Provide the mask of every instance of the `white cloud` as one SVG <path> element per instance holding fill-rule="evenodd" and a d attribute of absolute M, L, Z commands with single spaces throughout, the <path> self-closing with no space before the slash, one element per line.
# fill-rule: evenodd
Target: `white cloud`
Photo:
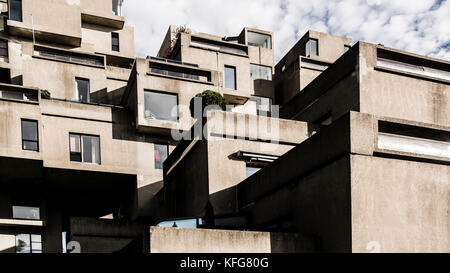
<path fill-rule="evenodd" d="M 244 26 L 253 27 L 273 31 L 275 35 L 275 51 L 277 60 L 283 56 L 308 29 L 312 29 L 353 38 L 354 42 L 361 40 L 373 43 L 381 43 L 387 46 L 426 55 L 450 60 L 450 0 L 422 0 L 418 1 L 404 0 L 348 0 L 334 1 L 316 0 L 312 1 L 286 0 L 210 0 L 206 1 L 198 0 L 161 0 L 157 1 L 125 0 L 123 9 L 127 24 L 135 27 L 136 54 L 140 57 L 156 54 L 170 24 L 185 25 L 197 31 L 224 36 L 238 35 Z"/>

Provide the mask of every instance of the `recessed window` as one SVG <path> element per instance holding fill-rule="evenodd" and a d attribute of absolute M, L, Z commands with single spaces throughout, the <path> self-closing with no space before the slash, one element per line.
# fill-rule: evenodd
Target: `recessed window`
<path fill-rule="evenodd" d="M 254 79 L 260 79 L 272 81 L 272 68 L 267 66 L 258 65 L 254 64 L 250 64 L 250 76 Z"/>
<path fill-rule="evenodd" d="M 144 112 L 145 118 L 160 120 L 174 121 L 174 122 L 178 121 L 178 96 L 175 94 L 164 93 L 155 91 L 147 91 L 147 89 L 144 93 L 145 106 L 145 110 Z"/>
<path fill-rule="evenodd" d="M 31 207 L 17 206 L 13 206 L 13 218 L 16 219 L 36 220 L 42 219 L 40 217 L 40 208 L 38 207 Z"/>
<path fill-rule="evenodd" d="M 0 38 L 0 58 L 8 58 L 8 41 L 4 40 L 1 40 Z"/>
<path fill-rule="evenodd" d="M 22 1 L 20 0 L 9 0 L 9 18 L 7 19 L 12 20 L 22 22 L 23 18 L 22 17 Z"/>
<path fill-rule="evenodd" d="M 97 164 L 101 164 L 100 151 L 100 136 L 94 136 L 78 134 L 71 133 L 69 134 L 70 142 L 70 161 L 75 162 L 92 163 Z"/>
<path fill-rule="evenodd" d="M 35 234 L 17 234 L 15 237 L 16 244 L 15 245 L 16 249 L 16 253 L 42 253 L 42 240 L 41 235 Z"/>
<path fill-rule="evenodd" d="M 21 120 L 22 134 L 22 148 L 23 150 L 34 151 L 39 151 L 38 130 L 38 122 L 34 120 L 29 120 L 23 119 Z"/>
<path fill-rule="evenodd" d="M 111 37 L 112 51 L 117 51 L 118 53 L 120 49 L 119 46 L 119 35 L 120 34 L 112 32 L 114 33 L 111 33 Z"/>
<path fill-rule="evenodd" d="M 167 159 L 168 155 L 168 145 L 156 144 L 154 144 L 154 153 L 155 165 L 155 169 L 163 169 L 163 164 L 166 159 Z"/>
<path fill-rule="evenodd" d="M 230 66 L 225 66 L 224 71 L 225 69 L 225 88 L 235 90 L 237 89 L 236 84 L 236 67 Z"/>
<path fill-rule="evenodd" d="M 76 79 L 76 86 L 78 94 L 78 101 L 88 103 L 90 102 L 90 83 L 89 79 L 77 78 Z"/>
<path fill-rule="evenodd" d="M 309 39 L 306 44 L 305 53 L 306 56 L 317 56 L 319 55 L 318 50 L 318 40 L 316 39 Z"/>
<path fill-rule="evenodd" d="M 246 168 L 246 176 L 247 178 L 255 174 L 256 173 L 260 170 L 261 170 L 261 167 L 252 166 L 247 165 Z"/>
<path fill-rule="evenodd" d="M 122 16 L 122 6 L 123 0 L 112 0 L 112 10 L 114 14 L 118 16 Z"/>
<path fill-rule="evenodd" d="M 268 48 L 271 49 L 272 47 L 271 36 L 266 34 L 257 33 L 257 32 L 248 31 L 247 34 L 248 45 L 253 46 L 264 48 Z"/>

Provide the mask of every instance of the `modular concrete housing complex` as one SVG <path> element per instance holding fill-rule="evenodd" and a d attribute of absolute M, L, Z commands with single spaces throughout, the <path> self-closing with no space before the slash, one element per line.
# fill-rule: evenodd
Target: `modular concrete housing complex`
<path fill-rule="evenodd" d="M 134 29 L 126 25 L 121 12 L 122 0 L 79 1 L 59 0 L 0 0 L 0 252 L 12 253 L 113 252 L 450 252 L 450 62 L 362 42 L 352 43 L 351 39 L 309 30 L 275 66 L 273 33 L 245 27 L 239 35 L 223 37 L 198 32 L 182 27 L 170 26 L 156 57 L 136 58 L 134 52 Z M 213 90 L 223 95 L 229 103 L 228 111 L 210 110 L 205 117 L 197 117 L 190 109 L 192 97 L 206 90 Z"/>

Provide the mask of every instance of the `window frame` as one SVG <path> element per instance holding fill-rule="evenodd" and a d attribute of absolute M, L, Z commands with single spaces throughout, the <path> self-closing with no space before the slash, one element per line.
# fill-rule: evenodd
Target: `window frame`
<path fill-rule="evenodd" d="M 101 152 L 101 139 L 100 135 L 86 134 L 79 133 L 75 133 L 69 132 L 69 161 L 71 162 L 75 162 L 85 164 L 101 165 L 101 157 L 102 159 Z M 99 141 L 99 153 L 98 151 L 99 159 L 99 163 L 93 162 L 85 162 L 83 158 L 84 151 L 83 146 L 83 139 L 82 141 L 83 136 L 88 137 L 97 137 Z M 72 135 L 77 136 L 79 136 L 80 140 L 80 153 L 79 151 L 80 157 L 80 161 L 74 160 L 72 160 L 72 154 L 75 154 L 75 152 L 73 152 L 72 153 L 70 140 Z"/>
<path fill-rule="evenodd" d="M 156 164 L 157 162 L 154 154 L 154 168 L 158 170 L 163 170 L 163 166 L 164 162 L 169 156 L 169 146 L 168 144 L 158 143 L 154 143 L 154 152 L 158 150 L 156 148 L 157 144 L 159 146 L 165 146 L 166 150 L 167 156 L 165 160 L 161 162 L 161 168 L 157 168 Z"/>
<path fill-rule="evenodd" d="M 42 251 L 43 247 L 42 242 L 42 234 L 34 233 L 16 233 L 14 234 L 15 238 L 15 253 L 18 254 L 39 254 L 43 253 Z M 27 235 L 29 240 L 29 248 L 30 248 L 29 252 L 17 252 L 17 247 L 18 249 L 17 242 L 17 237 L 20 235 Z M 33 250 L 33 243 L 39 243 L 40 245 L 40 250 Z M 40 238 L 40 242 L 34 241 L 33 241 L 32 237 L 35 236 L 39 236 Z"/>
<path fill-rule="evenodd" d="M 90 103 L 90 79 L 86 78 L 79 77 L 75 77 L 76 88 L 77 94 L 77 101 L 81 103 Z M 80 91 L 78 83 L 78 81 L 87 81 L 88 83 L 87 97 L 87 101 L 84 101 L 80 99 Z"/>
<path fill-rule="evenodd" d="M 5 49 L 3 50 L 7 53 L 5 55 L 1 55 L 0 53 L 0 57 L 2 58 L 4 58 L 8 59 L 9 57 L 9 49 L 8 47 L 9 41 L 4 39 L 0 39 L 0 44 L 5 44 L 5 48 L 1 48 L 0 46 L 0 50 L 3 49 Z"/>
<path fill-rule="evenodd" d="M 237 90 L 237 70 L 236 66 L 226 65 L 224 65 L 224 88 L 230 90 Z M 233 69 L 234 73 L 233 78 L 234 76 L 234 88 L 228 88 L 227 86 L 226 75 L 227 68 L 230 69 L 230 68 Z"/>
<path fill-rule="evenodd" d="M 119 33 L 115 32 L 111 32 L 111 50 L 116 52 L 120 52 L 120 41 L 119 37 L 120 37 Z M 115 39 L 117 39 L 117 45 L 114 44 Z M 117 50 L 116 51 L 115 46 L 117 46 Z"/>
<path fill-rule="evenodd" d="M 144 118 L 146 119 L 163 121 L 170 122 L 179 122 L 180 118 L 179 99 L 179 94 L 177 93 L 168 92 L 150 89 L 144 89 Z M 176 98 L 177 114 L 176 121 L 172 120 L 158 119 L 153 119 L 149 117 L 146 117 L 145 112 L 146 111 L 145 104 L 145 96 L 146 92 L 151 93 L 155 93 L 173 96 L 177 97 Z"/>
<path fill-rule="evenodd" d="M 16 21 L 19 22 L 23 22 L 23 1 L 21 0 L 8 0 L 8 20 Z M 11 6 L 12 8 L 11 2 L 13 2 L 11 1 L 20 2 L 20 20 L 14 19 L 11 18 Z"/>
<path fill-rule="evenodd" d="M 41 209 L 40 207 L 29 206 L 13 205 L 12 208 L 12 218 L 15 219 L 22 220 L 26 220 L 37 221 L 42 220 Z M 39 218 L 34 219 L 30 218 L 15 217 L 14 214 L 14 208 L 18 208 L 17 207 L 23 208 L 38 209 L 39 211 Z"/>
<path fill-rule="evenodd" d="M 319 56 L 319 40 L 315 38 L 309 38 L 305 44 L 305 56 L 309 57 L 312 56 Z M 311 46 L 310 42 L 312 41 L 315 41 L 316 43 L 316 54 L 312 54 L 311 51 Z M 309 51 L 309 55 L 308 53 Z"/>
<path fill-rule="evenodd" d="M 30 119 L 21 118 L 21 134 L 22 146 L 22 150 L 26 151 L 39 152 L 39 124 L 38 120 L 34 120 Z M 23 124 L 24 120 L 26 122 L 32 122 L 36 124 L 36 130 L 37 140 L 34 140 L 24 139 L 24 133 Z M 24 142 L 32 142 L 37 144 L 37 146 L 36 150 L 29 149 L 25 149 L 24 144 Z"/>
<path fill-rule="evenodd" d="M 272 81 L 273 79 L 273 68 L 270 66 L 262 65 L 260 64 L 250 63 L 250 77 L 255 80 L 261 80 Z M 259 69 L 264 68 L 270 70 L 270 79 L 258 78 L 252 76 L 252 67 L 258 67 Z"/>

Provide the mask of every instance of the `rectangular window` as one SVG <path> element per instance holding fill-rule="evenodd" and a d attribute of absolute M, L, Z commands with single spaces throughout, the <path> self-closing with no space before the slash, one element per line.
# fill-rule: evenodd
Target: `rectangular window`
<path fill-rule="evenodd" d="M 246 176 L 247 178 L 253 175 L 259 171 L 260 169 L 261 171 L 261 167 L 251 166 L 247 165 L 246 168 Z"/>
<path fill-rule="evenodd" d="M 269 35 L 248 31 L 247 34 L 248 45 L 253 46 L 272 49 L 270 48 L 272 48 L 271 36 Z"/>
<path fill-rule="evenodd" d="M 120 34 L 112 32 L 114 33 L 111 33 L 111 37 L 112 51 L 116 51 L 119 52 L 119 35 Z"/>
<path fill-rule="evenodd" d="M 236 84 L 236 68 L 231 66 L 225 66 L 224 71 L 225 69 L 225 88 L 235 90 L 237 89 Z"/>
<path fill-rule="evenodd" d="M 164 93 L 155 91 L 147 91 L 147 89 L 144 93 L 145 109 L 145 118 L 160 120 L 164 120 L 178 122 L 178 96 L 175 94 Z"/>
<path fill-rule="evenodd" d="M 272 103 L 272 99 L 270 98 L 254 96 L 251 96 L 251 100 L 256 102 L 256 106 L 258 113 L 258 115 L 269 116 L 270 116 L 271 109 Z"/>
<path fill-rule="evenodd" d="M 254 64 L 250 64 L 250 76 L 254 79 L 260 79 L 272 81 L 272 68 L 267 66 L 258 65 Z"/>
<path fill-rule="evenodd" d="M 17 206 L 13 206 L 13 218 L 16 219 L 38 220 L 40 220 L 40 208 L 38 207 L 31 207 Z"/>
<path fill-rule="evenodd" d="M 8 58 L 8 41 L 4 40 L 1 40 L 0 38 L 0 58 Z"/>
<path fill-rule="evenodd" d="M 76 78 L 76 86 L 78 94 L 78 100 L 81 102 L 89 103 L 90 101 L 90 83 L 89 79 Z"/>
<path fill-rule="evenodd" d="M 118 16 L 122 16 L 122 4 L 123 0 L 112 0 L 112 10 L 114 14 Z"/>
<path fill-rule="evenodd" d="M 15 239 L 16 239 L 16 243 L 15 245 L 16 249 L 16 253 L 42 253 L 42 240 L 41 235 L 35 234 L 16 234 Z"/>
<path fill-rule="evenodd" d="M 70 142 L 70 161 L 88 163 L 101 164 L 100 149 L 100 136 L 93 136 L 77 134 L 69 134 Z"/>
<path fill-rule="evenodd" d="M 38 130 L 38 122 L 34 120 L 28 120 L 23 119 L 21 120 L 22 134 L 22 148 L 23 150 L 34 151 L 39 151 Z"/>
<path fill-rule="evenodd" d="M 318 40 L 316 39 L 309 39 L 307 43 L 306 42 L 305 55 L 308 56 L 317 56 L 319 55 L 318 50 Z"/>
<path fill-rule="evenodd" d="M 9 0 L 9 20 L 17 21 L 22 22 L 22 1 L 20 0 Z"/>
<path fill-rule="evenodd" d="M 163 164 L 166 159 L 167 159 L 168 155 L 168 145 L 154 144 L 154 153 L 155 165 L 155 169 L 163 169 Z"/>

